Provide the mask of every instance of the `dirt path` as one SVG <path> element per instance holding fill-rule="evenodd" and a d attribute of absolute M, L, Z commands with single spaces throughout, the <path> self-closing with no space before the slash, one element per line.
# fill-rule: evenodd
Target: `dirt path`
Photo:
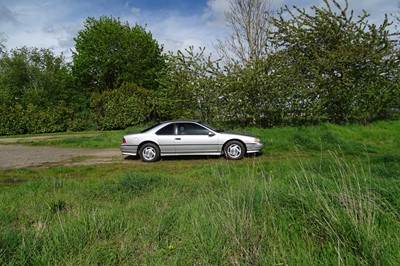
<path fill-rule="evenodd" d="M 108 149 L 97 149 L 75 148 L 46 147 L 44 146 L 26 146 L 19 144 L 27 141 L 31 141 L 37 138 L 55 138 L 53 137 L 33 137 L 31 138 L 25 138 L 21 139 L 17 138 L 4 138 L 0 139 L 0 170 L 17 168 L 30 167 L 50 166 L 57 165 L 84 165 L 106 163 L 116 161 L 121 161 L 123 158 L 118 148 Z"/>
<path fill-rule="evenodd" d="M 42 136 L 22 137 L 4 137 L 6 138 L 1 137 L 0 140 L 0 146 L 3 142 L 4 144 L 15 143 L 22 143 L 39 141 L 44 140 L 53 140 L 65 138 L 81 137 L 83 136 L 88 137 L 93 136 L 97 136 L 94 134 L 76 134 L 74 135 L 66 135 Z"/>

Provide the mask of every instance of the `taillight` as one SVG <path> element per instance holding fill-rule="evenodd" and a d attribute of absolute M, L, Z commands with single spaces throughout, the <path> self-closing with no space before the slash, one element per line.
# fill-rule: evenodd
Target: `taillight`
<path fill-rule="evenodd" d="M 125 144 L 126 144 L 126 140 L 127 139 L 123 138 L 122 143 Z"/>

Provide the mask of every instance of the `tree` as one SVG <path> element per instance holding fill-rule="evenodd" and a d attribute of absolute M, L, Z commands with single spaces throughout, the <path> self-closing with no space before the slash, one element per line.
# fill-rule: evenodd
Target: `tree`
<path fill-rule="evenodd" d="M 57 132 L 66 130 L 70 121 L 70 116 L 73 111 L 70 105 L 75 102 L 75 92 L 72 86 L 72 78 L 69 66 L 65 61 L 63 56 L 56 56 L 50 49 L 43 49 L 22 47 L 17 49 L 12 50 L 0 58 L 0 95 L 2 96 L 0 100 L 0 135 L 11 134 Z"/>
<path fill-rule="evenodd" d="M 193 45 L 183 52 L 179 51 L 174 55 L 171 51 L 167 56 L 167 60 L 166 67 L 160 75 L 160 83 L 161 87 L 158 93 L 158 115 L 164 119 L 175 119 L 182 118 L 199 119 L 209 123 L 213 122 L 221 112 L 215 111 L 220 107 L 218 104 L 219 96 L 218 78 L 220 71 L 219 60 L 211 60 L 212 55 L 205 55 L 205 48 L 201 48 L 199 52 L 195 52 Z"/>
<path fill-rule="evenodd" d="M 18 102 L 25 104 L 31 104 L 41 107 L 51 106 L 61 101 L 69 102 L 73 95 L 72 85 L 72 81 L 68 64 L 66 64 L 63 56 L 56 56 L 50 49 L 43 49 L 22 47 L 11 51 L 0 59 L 0 87 L 3 97 L 3 101 L 10 103 Z"/>
<path fill-rule="evenodd" d="M 394 14 L 395 27 L 397 31 L 398 36 L 400 36 L 400 1 L 398 1 L 398 5 L 395 15 Z"/>
<path fill-rule="evenodd" d="M 111 18 L 104 16 L 97 20 L 91 17 L 87 18 L 84 25 L 84 29 L 79 32 L 75 39 L 75 50 L 73 53 L 73 73 L 80 86 L 88 92 L 101 92 L 105 90 L 118 88 L 122 83 L 131 82 L 141 87 L 150 89 L 154 89 L 158 86 L 155 80 L 156 74 L 163 66 L 162 49 L 153 38 L 150 32 L 146 32 L 145 28 L 138 25 L 132 27 L 127 23 L 121 23 L 119 19 Z"/>
<path fill-rule="evenodd" d="M 272 56 L 279 58 L 280 63 L 272 73 L 275 77 L 279 76 L 281 86 L 292 92 L 287 100 L 288 113 L 313 119 L 317 117 L 325 117 L 329 121 L 337 123 L 352 121 L 362 121 L 366 122 L 376 119 L 387 118 L 392 116 L 394 110 L 399 108 L 398 103 L 399 90 L 395 80 L 396 72 L 399 67 L 399 59 L 396 55 L 395 50 L 396 42 L 389 30 L 390 23 L 386 17 L 381 26 L 368 23 L 369 14 L 365 12 L 355 20 L 353 15 L 353 11 L 349 11 L 347 0 L 342 4 L 337 0 L 324 0 L 325 7 L 312 7 L 313 14 L 309 14 L 305 10 L 294 6 L 292 10 L 286 6 L 273 21 L 276 29 L 270 39 L 270 44 L 276 52 Z"/>
<path fill-rule="evenodd" d="M 215 47 L 221 57 L 224 57 L 227 62 L 230 62 L 238 60 L 242 65 L 247 65 L 247 63 L 256 61 L 262 58 L 266 55 L 266 47 L 268 32 L 270 29 L 270 18 L 272 13 L 271 6 L 271 0 L 231 0 L 229 10 L 225 12 L 225 20 L 230 31 L 228 37 L 224 40 L 218 39 Z"/>
<path fill-rule="evenodd" d="M 6 40 L 2 33 L 0 31 L 0 56 L 3 56 L 4 55 L 6 51 L 5 44 L 3 44 L 7 41 Z"/>

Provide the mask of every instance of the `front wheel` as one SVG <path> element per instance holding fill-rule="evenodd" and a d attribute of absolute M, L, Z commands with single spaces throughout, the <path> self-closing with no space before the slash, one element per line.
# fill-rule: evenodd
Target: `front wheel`
<path fill-rule="evenodd" d="M 239 160 L 243 158 L 245 153 L 245 149 L 242 143 L 238 141 L 229 141 L 225 146 L 224 152 L 226 159 L 231 160 Z"/>
<path fill-rule="evenodd" d="M 141 158 L 143 162 L 154 162 L 158 160 L 160 156 L 160 151 L 157 145 L 156 145 L 152 143 L 147 143 L 142 146 L 139 152 L 140 158 Z"/>

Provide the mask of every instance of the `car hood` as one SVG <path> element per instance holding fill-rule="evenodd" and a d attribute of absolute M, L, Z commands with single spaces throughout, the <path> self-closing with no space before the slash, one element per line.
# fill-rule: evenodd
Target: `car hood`
<path fill-rule="evenodd" d="M 259 138 L 257 136 L 249 134 L 236 132 L 230 131 L 223 131 L 225 132 L 221 132 L 220 134 L 225 135 L 234 135 L 243 136 L 255 138 Z"/>

